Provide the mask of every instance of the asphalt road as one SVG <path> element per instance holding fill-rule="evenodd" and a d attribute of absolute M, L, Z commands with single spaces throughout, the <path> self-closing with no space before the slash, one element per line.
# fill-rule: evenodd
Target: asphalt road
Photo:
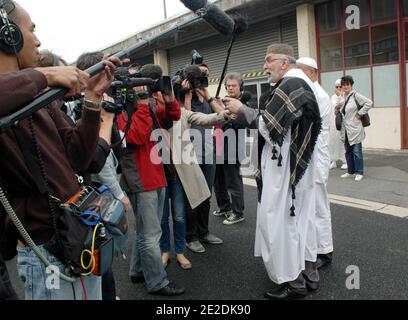
<path fill-rule="evenodd" d="M 395 299 L 408 299 L 408 293 L 408 221 L 404 219 L 336 205 L 332 205 L 332 217 L 335 249 L 333 264 L 321 271 L 321 287 L 316 293 L 309 295 L 306 299 L 322 300 Z M 188 251 L 187 255 L 193 264 L 193 270 L 181 270 L 173 258 L 167 269 L 170 279 L 186 288 L 186 293 L 182 296 L 169 299 L 198 300 L 254 300 L 263 299 L 263 293 L 273 287 L 265 271 L 262 260 L 253 256 L 256 215 L 256 189 L 251 187 L 245 187 L 246 208 L 245 212 L 246 222 L 231 226 L 222 226 L 222 219 L 211 215 L 210 220 L 211 231 L 224 240 L 225 244 L 217 246 L 206 245 L 207 253 L 197 254 Z M 131 241 L 128 241 L 127 255 L 128 260 L 117 259 L 114 263 L 114 271 L 116 279 L 118 296 L 123 300 L 162 300 L 163 298 L 147 294 L 143 284 L 132 284 L 128 278 L 128 262 L 130 255 Z M 360 282 L 359 289 L 350 290 L 345 286 L 350 273 L 346 273 L 349 266 L 355 266 L 359 268 Z M 15 260 L 8 264 L 20 297 L 24 296 L 15 271 Z M 353 276 L 358 275 L 353 268 Z M 214 209 L 215 199 L 211 205 Z"/>

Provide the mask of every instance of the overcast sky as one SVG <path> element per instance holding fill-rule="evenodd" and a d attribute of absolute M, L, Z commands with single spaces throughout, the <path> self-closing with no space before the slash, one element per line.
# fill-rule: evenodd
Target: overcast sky
<path fill-rule="evenodd" d="M 101 49 L 119 41 L 164 19 L 164 11 L 163 0 L 46 0 L 15 0 L 27 10 L 36 26 L 36 33 L 42 43 L 41 49 L 49 49 L 61 56 L 69 62 L 73 62 L 83 52 Z M 166 0 L 168 17 L 188 11 L 179 0 Z"/>

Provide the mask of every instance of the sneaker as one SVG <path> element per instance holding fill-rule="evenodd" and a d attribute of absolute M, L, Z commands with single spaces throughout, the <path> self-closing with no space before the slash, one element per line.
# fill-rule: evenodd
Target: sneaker
<path fill-rule="evenodd" d="M 200 241 L 204 242 L 204 243 L 216 245 L 223 244 L 223 240 L 214 235 L 210 233 L 205 237 L 204 238 L 200 238 Z"/>
<path fill-rule="evenodd" d="M 215 211 L 214 210 L 213 215 L 218 217 L 223 216 L 227 217 L 234 211 L 230 210 L 220 210 L 220 209 Z"/>
<path fill-rule="evenodd" d="M 355 176 L 352 174 L 346 173 L 342 175 L 341 174 L 341 178 L 349 178 Z"/>
<path fill-rule="evenodd" d="M 232 225 L 240 222 L 245 220 L 244 219 L 243 216 L 240 216 L 235 213 L 232 213 L 227 219 L 223 221 L 223 224 L 226 225 Z"/>
<path fill-rule="evenodd" d="M 342 167 L 341 165 L 341 170 L 347 170 L 348 168 L 347 164 L 345 163 L 343 163 Z"/>
<path fill-rule="evenodd" d="M 329 168 L 332 169 L 336 168 L 337 166 L 336 162 L 334 161 L 332 161 Z"/>
<path fill-rule="evenodd" d="M 197 241 L 193 241 L 186 244 L 186 247 L 190 250 L 196 253 L 204 253 L 206 251 L 202 244 L 201 245 L 200 241 L 196 240 Z"/>
<path fill-rule="evenodd" d="M 355 181 L 361 181 L 363 179 L 363 175 L 361 175 L 357 174 L 355 178 Z"/>

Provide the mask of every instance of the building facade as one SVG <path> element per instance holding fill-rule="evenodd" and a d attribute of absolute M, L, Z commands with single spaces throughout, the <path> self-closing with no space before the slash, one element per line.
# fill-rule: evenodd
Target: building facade
<path fill-rule="evenodd" d="M 296 57 L 310 56 L 318 60 L 320 82 L 329 95 L 333 94 L 335 80 L 344 75 L 352 75 L 355 81 L 355 89 L 373 100 L 375 106 L 370 112 L 371 126 L 366 129 L 367 137 L 364 143 L 364 147 L 379 149 L 408 149 L 408 111 L 407 107 L 408 85 L 406 80 L 408 68 L 408 0 L 340 0 L 322 1 L 272 0 L 220 0 L 215 3 L 228 13 L 242 14 L 248 18 L 249 29 L 237 39 L 231 55 L 228 70 L 242 73 L 245 80 L 245 90 L 251 91 L 255 103 L 263 91 L 270 89 L 265 74 L 262 70 L 266 47 L 273 42 L 283 42 L 292 45 L 295 49 Z M 103 50 L 107 53 L 117 52 L 143 39 L 155 39 L 132 56 L 131 60 L 142 64 L 157 62 L 170 75 L 191 62 L 191 51 L 194 49 L 204 56 L 204 61 L 210 68 L 211 88 L 214 92 L 221 74 L 231 37 L 218 34 L 203 21 L 199 21 L 178 30 L 157 38 L 156 35 L 192 18 L 194 13 L 186 13 L 167 20 Z"/>

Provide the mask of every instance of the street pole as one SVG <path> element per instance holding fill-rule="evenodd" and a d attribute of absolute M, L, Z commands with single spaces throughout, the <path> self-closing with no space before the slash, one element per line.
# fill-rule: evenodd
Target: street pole
<path fill-rule="evenodd" d="M 167 18 L 167 13 L 166 4 L 166 0 L 163 0 L 164 14 L 165 21 Z"/>

